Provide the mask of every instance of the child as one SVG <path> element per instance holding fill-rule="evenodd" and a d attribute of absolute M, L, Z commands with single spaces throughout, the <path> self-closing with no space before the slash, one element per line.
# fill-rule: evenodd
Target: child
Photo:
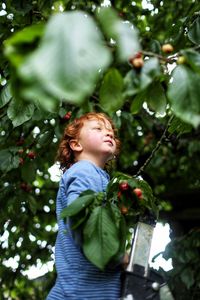
<path fill-rule="evenodd" d="M 88 299 L 99 300 L 115 300 L 120 298 L 120 272 L 119 268 L 111 269 L 107 268 L 105 271 L 101 271 L 86 259 L 81 249 L 80 243 L 74 240 L 74 234 L 70 231 L 69 224 L 66 224 L 63 219 L 59 221 L 59 216 L 63 208 L 64 208 L 75 200 L 81 192 L 89 189 L 98 192 L 105 191 L 107 185 L 109 180 L 109 176 L 104 169 L 105 165 L 119 150 L 119 141 L 115 135 L 115 129 L 111 120 L 105 115 L 101 113 L 87 113 L 74 121 L 66 127 L 63 137 L 60 144 L 57 157 L 62 169 L 65 171 L 62 177 L 57 197 L 57 206 L 56 210 L 59 228 L 55 248 L 55 261 L 57 273 L 57 279 L 55 284 L 48 296 L 46 300 L 62 300 L 66 299 L 75 300 L 84 300 Z"/>

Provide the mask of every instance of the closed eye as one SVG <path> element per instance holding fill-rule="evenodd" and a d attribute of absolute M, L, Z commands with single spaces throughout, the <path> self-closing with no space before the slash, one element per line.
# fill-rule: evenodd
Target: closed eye
<path fill-rule="evenodd" d="M 101 131 L 103 129 L 100 127 L 94 127 L 93 129 Z"/>

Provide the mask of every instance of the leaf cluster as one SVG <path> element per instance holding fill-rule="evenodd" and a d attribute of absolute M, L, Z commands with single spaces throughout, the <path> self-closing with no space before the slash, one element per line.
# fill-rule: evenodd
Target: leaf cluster
<path fill-rule="evenodd" d="M 61 212 L 60 218 L 70 218 L 72 230 L 79 231 L 83 237 L 82 246 L 85 256 L 95 265 L 102 270 L 107 266 L 114 262 L 119 262 L 119 258 L 123 258 L 130 236 L 130 229 L 133 229 L 138 220 L 147 219 L 145 220 L 155 219 L 155 214 L 158 214 L 158 209 L 151 189 L 147 182 L 129 177 L 129 176 L 118 172 L 110 182 L 105 193 L 102 192 L 98 193 L 88 190 L 80 194 L 81 195 Z M 141 188 L 142 193 L 142 197 L 140 200 L 134 192 L 134 188 Z M 127 185 L 127 189 L 119 191 L 122 183 Z M 124 212 L 123 208 L 127 210 Z"/>
<path fill-rule="evenodd" d="M 181 237 L 175 239 L 167 245 L 163 256 L 166 260 L 170 258 L 172 259 L 173 266 L 174 268 L 166 273 L 168 277 L 170 287 L 174 293 L 177 300 L 186 299 L 188 296 L 192 299 L 197 299 L 200 294 L 200 281 L 199 266 L 200 260 L 199 256 L 200 246 L 199 229 L 195 228 L 185 235 Z"/>
<path fill-rule="evenodd" d="M 58 143 L 68 122 L 64 117 L 67 112 L 71 112 L 71 120 L 88 111 L 104 111 L 112 117 L 118 129 L 122 144 L 121 153 L 115 166 L 118 171 L 135 175 L 149 157 L 159 141 L 171 116 L 175 115 L 164 140 L 146 168 L 142 173 L 142 177 L 149 183 L 157 197 L 162 199 L 162 210 L 169 215 L 166 221 L 176 220 L 182 229 L 193 226 L 199 219 L 198 201 L 194 202 L 194 192 L 199 197 L 200 180 L 198 175 L 200 171 L 199 158 L 200 153 L 199 136 L 199 43 L 200 39 L 199 20 L 199 2 L 194 0 L 172 1 L 134 1 L 111 1 L 112 6 L 107 9 L 100 9 L 103 1 L 59 1 L 33 0 L 21 1 L 8 0 L 1 3 L 0 30 L 0 177 L 0 199 L 1 203 L 0 220 L 1 273 L 0 280 L 1 285 L 0 298 L 23 299 L 44 299 L 54 280 L 54 272 L 49 272 L 45 279 L 38 279 L 37 286 L 23 274 L 40 259 L 43 264 L 52 260 L 52 251 L 55 241 L 56 230 L 55 219 L 55 201 L 58 184 L 52 181 L 48 170 L 53 165 Z M 139 51 L 145 64 L 140 70 L 130 64 L 129 55 L 133 56 Z M 169 42 L 175 50 L 171 54 L 163 53 L 161 46 Z M 19 260 L 14 269 L 5 265 L 10 258 Z M 186 205 L 194 213 L 183 212 L 181 220 L 177 207 L 182 209 Z M 32 151 L 37 155 L 31 160 L 27 154 Z M 87 29 L 81 20 L 85 19 L 88 15 Z M 183 201 L 189 190 L 191 197 Z M 45 290 L 45 281 L 48 286 Z"/>

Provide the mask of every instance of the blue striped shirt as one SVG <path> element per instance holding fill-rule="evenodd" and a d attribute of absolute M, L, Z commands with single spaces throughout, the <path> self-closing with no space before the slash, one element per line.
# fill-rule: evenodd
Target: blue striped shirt
<path fill-rule="evenodd" d="M 75 300 L 85 300 L 89 299 L 98 300 L 115 300 L 120 298 L 120 273 L 119 269 L 101 271 L 87 260 L 83 254 L 79 246 L 75 242 L 71 232 L 68 227 L 69 225 L 64 222 L 64 220 L 59 220 L 59 215 L 63 208 L 64 208 L 77 198 L 82 191 L 89 189 L 96 192 L 105 191 L 109 178 L 108 174 L 102 169 L 87 160 L 81 160 L 68 169 L 63 175 L 60 184 L 57 197 L 57 203 L 56 210 L 58 221 L 58 231 L 55 248 L 55 260 L 57 275 L 56 283 L 47 297 L 47 300 L 62 300 L 66 299 Z"/>

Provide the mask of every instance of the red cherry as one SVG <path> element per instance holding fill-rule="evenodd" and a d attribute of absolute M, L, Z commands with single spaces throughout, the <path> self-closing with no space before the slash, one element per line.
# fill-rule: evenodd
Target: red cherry
<path fill-rule="evenodd" d="M 136 58 L 142 58 L 142 52 L 140 51 L 138 52 L 134 55 L 131 57 L 130 56 L 129 62 L 132 63 L 132 61 Z"/>
<path fill-rule="evenodd" d="M 140 51 L 136 53 L 134 57 L 135 58 L 141 58 L 142 56 L 142 52 Z"/>
<path fill-rule="evenodd" d="M 142 197 L 142 190 L 139 188 L 135 188 L 133 191 L 140 200 Z"/>
<path fill-rule="evenodd" d="M 21 156 L 19 159 L 19 164 L 22 165 L 24 164 L 24 160 Z"/>
<path fill-rule="evenodd" d="M 63 119 L 67 121 L 68 120 L 71 118 L 71 112 L 70 111 L 66 113 L 63 117 Z"/>
<path fill-rule="evenodd" d="M 24 182 L 23 181 L 20 185 L 20 188 L 24 190 L 26 190 L 27 186 L 28 185 Z"/>
<path fill-rule="evenodd" d="M 26 192 L 31 192 L 31 186 L 26 183 L 27 182 L 23 182 L 20 184 L 20 188 Z"/>
<path fill-rule="evenodd" d="M 25 140 L 22 136 L 16 143 L 17 146 L 20 146 L 24 144 Z"/>
<path fill-rule="evenodd" d="M 128 208 L 124 206 L 123 205 L 120 209 L 121 213 L 123 214 L 127 214 L 128 212 Z"/>
<path fill-rule="evenodd" d="M 137 69 L 139 69 L 143 67 L 144 63 L 144 61 L 142 57 L 137 57 L 139 58 L 135 58 L 131 60 L 131 64 Z"/>
<path fill-rule="evenodd" d="M 35 159 L 36 155 L 37 154 L 33 151 L 29 151 L 31 152 L 28 152 L 27 156 L 31 159 Z"/>
<path fill-rule="evenodd" d="M 129 186 L 127 181 L 124 181 L 120 183 L 119 186 L 120 190 L 123 191 L 128 190 Z"/>
<path fill-rule="evenodd" d="M 174 49 L 172 45 L 170 44 L 165 44 L 163 45 L 162 46 L 162 51 L 165 53 L 170 53 L 174 51 Z"/>

